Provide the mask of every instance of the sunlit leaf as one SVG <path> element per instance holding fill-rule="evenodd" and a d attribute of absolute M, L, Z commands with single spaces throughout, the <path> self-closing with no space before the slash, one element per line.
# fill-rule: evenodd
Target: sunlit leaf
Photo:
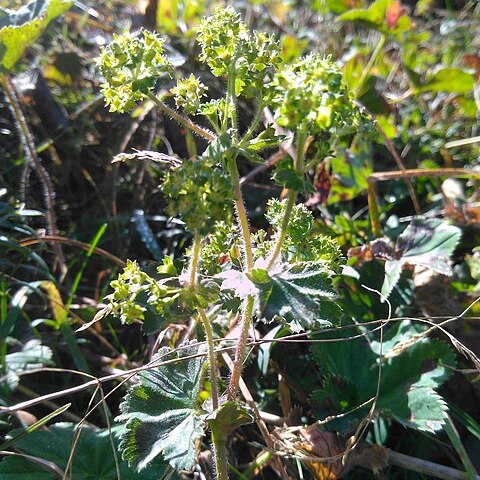
<path fill-rule="evenodd" d="M 34 42 L 42 33 L 51 21 L 62 14 L 69 9 L 73 2 L 70 0 L 34 0 L 16 11 L 0 8 L 0 68 L 7 71 L 11 70 L 23 54 L 26 48 Z"/>
<path fill-rule="evenodd" d="M 475 83 L 474 76 L 458 68 L 443 68 L 439 70 L 425 83 L 418 90 L 422 92 L 427 91 L 435 92 L 442 91 L 460 94 L 466 94 L 472 91 Z"/>
<path fill-rule="evenodd" d="M 405 264 L 422 266 L 444 275 L 451 275 L 452 271 L 450 265 L 449 260 L 461 237 L 460 229 L 441 220 L 418 217 L 414 219 L 402 234 L 398 237 L 393 258 L 386 261 L 385 268 L 386 277 L 381 292 L 386 299 L 399 279 L 401 270 Z"/>

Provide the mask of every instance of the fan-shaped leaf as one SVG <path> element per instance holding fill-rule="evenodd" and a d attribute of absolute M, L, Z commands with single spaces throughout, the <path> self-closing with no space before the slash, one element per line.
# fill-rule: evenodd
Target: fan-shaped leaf
<path fill-rule="evenodd" d="M 120 408 L 122 413 L 116 421 L 126 421 L 126 430 L 122 437 L 121 448 L 125 459 L 136 466 L 138 471 L 142 470 L 156 458 L 164 458 L 175 469 L 191 469 L 195 463 L 195 443 L 203 434 L 203 421 L 200 415 L 197 398 L 199 393 L 202 368 L 204 361 L 204 357 L 184 358 L 198 354 L 198 347 L 190 346 L 173 351 L 168 348 L 162 349 L 154 360 L 163 361 L 175 361 L 140 374 L 140 382 L 130 390 Z"/>

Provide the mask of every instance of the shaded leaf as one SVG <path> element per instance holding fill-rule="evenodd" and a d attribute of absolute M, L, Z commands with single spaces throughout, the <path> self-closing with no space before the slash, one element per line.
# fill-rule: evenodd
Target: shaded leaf
<path fill-rule="evenodd" d="M 5 357 L 6 373 L 6 379 L 9 389 L 15 389 L 19 380 L 19 373 L 29 370 L 40 368 L 47 365 L 53 365 L 52 358 L 52 352 L 50 348 L 41 344 L 38 339 L 34 339 L 25 343 L 20 351 L 7 354 Z"/>
<path fill-rule="evenodd" d="M 195 443 L 203 434 L 203 421 L 200 416 L 197 397 L 199 393 L 201 376 L 204 360 L 202 356 L 188 359 L 184 358 L 198 353 L 198 346 L 190 346 L 173 351 L 164 347 L 154 359 L 158 361 L 179 360 L 141 373 L 139 384 L 131 388 L 120 407 L 121 414 L 116 420 L 126 422 L 126 430 L 122 436 L 121 448 L 125 459 L 131 464 L 135 465 L 138 471 L 142 470 L 156 458 L 163 458 L 175 469 L 192 469 L 196 459 Z"/>
<path fill-rule="evenodd" d="M 376 410 L 382 415 L 393 418 L 406 426 L 430 432 L 440 429 L 446 417 L 446 404 L 435 391 L 448 377 L 455 364 L 454 355 L 448 345 L 435 339 L 422 338 L 413 343 L 399 355 L 383 360 L 380 389 Z M 327 411 L 320 411 L 318 416 L 345 413 L 344 417 L 329 423 L 329 427 L 342 431 L 347 431 L 354 427 L 365 415 L 371 403 L 360 409 L 355 408 L 375 397 L 380 357 L 379 344 L 374 341 L 371 345 L 362 337 L 344 341 L 337 341 L 330 343 L 317 343 L 311 347 L 312 356 L 325 376 L 323 387 L 313 393 L 313 397 L 323 409 L 328 405 Z M 384 346 L 393 348 L 419 333 L 408 321 L 398 325 L 394 337 L 388 338 Z M 322 335 L 322 339 L 335 337 Z M 348 334 L 336 334 L 342 338 Z M 383 354 L 387 353 L 385 347 Z"/>
<path fill-rule="evenodd" d="M 58 476 L 52 471 L 52 467 L 62 471 L 66 469 L 77 428 L 73 423 L 58 423 L 45 430 L 36 430 L 17 442 L 16 446 L 21 452 L 44 461 L 43 463 L 30 461 L 26 458 L 19 456 L 5 458 L 0 464 L 0 479 L 5 480 L 15 480 L 19 478 L 23 480 L 57 480 Z M 80 436 L 73 455 L 72 471 L 74 480 L 111 480 L 117 477 L 117 473 L 109 431 L 105 429 L 95 429 L 91 427 L 84 426 L 81 430 Z M 155 467 L 144 471 L 141 475 L 136 473 L 122 460 L 118 458 L 120 472 L 122 480 L 156 480 L 169 469 L 166 463 L 156 463 Z M 113 440 L 117 448 L 123 427 L 115 426 L 112 430 Z M 48 465 L 50 461 L 51 467 L 47 471 Z M 18 434 L 19 430 L 11 433 Z"/>
<path fill-rule="evenodd" d="M 302 331 L 331 325 L 338 320 L 341 314 L 341 308 L 335 303 L 336 295 L 333 289 L 329 272 L 321 262 L 302 262 L 289 266 L 283 264 L 281 269 L 270 276 L 270 282 L 256 284 L 260 291 L 260 297 L 264 318 L 268 321 L 279 318 L 286 322 L 293 331 Z"/>
<path fill-rule="evenodd" d="M 146 222 L 144 211 L 140 209 L 135 209 L 133 214 L 133 218 L 135 225 L 136 229 L 140 236 L 142 241 L 147 248 L 150 252 L 155 260 L 160 260 L 163 256 L 162 251 L 147 221 Z"/>

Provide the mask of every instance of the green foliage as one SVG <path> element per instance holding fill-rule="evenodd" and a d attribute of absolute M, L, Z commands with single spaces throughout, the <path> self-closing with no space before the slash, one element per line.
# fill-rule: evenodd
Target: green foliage
<path fill-rule="evenodd" d="M 102 93 L 105 97 L 106 105 L 110 106 L 110 111 L 126 112 L 132 110 L 138 101 L 145 99 L 153 88 L 159 76 L 170 73 L 171 65 L 164 53 L 164 40 L 157 35 L 146 30 L 142 30 L 138 36 L 133 33 L 126 33 L 122 35 L 114 35 L 114 40 L 107 47 L 103 48 L 98 62 L 105 81 L 102 85 Z"/>
<path fill-rule="evenodd" d="M 219 221 L 215 223 L 213 231 L 208 237 L 208 242 L 202 248 L 201 270 L 204 274 L 212 276 L 219 273 L 222 269 L 222 266 L 230 262 L 238 263 L 240 255 L 240 249 L 238 235 L 238 230 L 236 226 L 230 223 L 223 221 Z"/>
<path fill-rule="evenodd" d="M 136 467 L 139 472 L 147 467 L 154 459 L 161 458 L 168 462 L 175 469 L 192 469 L 195 464 L 197 440 L 203 436 L 203 422 L 198 401 L 198 397 L 204 361 L 203 356 L 196 346 L 185 345 L 174 351 L 168 348 L 162 348 L 152 362 L 167 362 L 167 364 L 152 368 L 139 374 L 140 380 L 139 384 L 131 388 L 120 407 L 121 414 L 116 421 L 126 422 L 126 430 L 122 435 L 121 448 L 123 452 L 123 458 Z"/>
<path fill-rule="evenodd" d="M 442 91 L 460 94 L 467 94 L 473 90 L 475 83 L 474 77 L 469 73 L 459 68 L 441 68 L 430 77 L 424 84 L 419 87 L 419 91 L 441 92 Z"/>
<path fill-rule="evenodd" d="M 232 197 L 232 189 L 230 177 L 223 172 L 221 168 L 210 162 L 199 160 L 187 160 L 182 163 L 181 167 L 175 168 L 168 172 L 165 176 L 162 189 L 168 200 L 167 212 L 173 216 L 180 215 L 189 230 L 205 235 L 211 232 L 215 221 L 228 219 L 231 215 L 232 207 L 229 201 Z"/>
<path fill-rule="evenodd" d="M 424 267 L 444 275 L 451 275 L 452 271 L 449 263 L 449 259 L 460 240 L 461 234 L 459 228 L 437 219 L 426 219 L 419 217 L 412 221 L 402 234 L 398 238 L 392 257 L 385 262 L 385 278 L 381 292 L 385 299 L 389 295 L 392 289 L 398 281 L 404 265 L 416 265 Z"/>
<path fill-rule="evenodd" d="M 304 193 L 314 193 L 315 190 L 312 184 L 305 179 L 303 172 L 296 171 L 293 160 L 290 156 L 286 156 L 277 164 L 273 175 L 273 179 L 276 184 L 288 189 Z"/>
<path fill-rule="evenodd" d="M 399 35 L 410 29 L 411 25 L 410 19 L 398 4 L 395 0 L 375 0 L 367 8 L 351 9 L 342 13 L 339 18 L 340 21 L 353 21 L 365 27 L 377 30 L 383 33 L 387 33 L 395 35 Z"/>
<path fill-rule="evenodd" d="M 377 412 L 384 416 L 393 418 L 406 426 L 420 430 L 432 432 L 441 429 L 447 414 L 447 406 L 436 390 L 451 374 L 450 368 L 455 366 L 454 354 L 447 345 L 435 339 L 415 338 L 418 333 L 409 322 L 405 321 L 390 329 L 390 338 L 384 343 L 382 353 L 378 342 L 370 342 L 363 336 L 342 341 L 317 343 L 311 347 L 311 352 L 324 377 L 322 388 L 315 391 L 313 397 L 320 407 L 318 416 L 346 414 L 329 423 L 329 428 L 344 432 L 352 431 L 370 408 L 371 402 L 359 409 L 362 404 L 375 398 L 380 366 L 381 370 L 380 389 L 375 408 Z M 319 336 L 320 339 L 337 338 L 339 334 Z M 354 335 L 355 329 L 349 329 L 342 336 Z"/>
<path fill-rule="evenodd" d="M 0 7 L 0 67 L 2 71 L 11 71 L 24 52 L 26 48 L 32 44 L 43 32 L 50 22 L 62 14 L 69 9 L 73 2 L 70 0 L 34 0 L 14 11 Z"/>
<path fill-rule="evenodd" d="M 270 274 L 258 269 L 252 273 L 252 279 L 260 291 L 260 301 L 262 316 L 268 322 L 277 319 L 288 324 L 291 330 L 295 332 L 307 330 L 313 330 L 331 325 L 340 318 L 341 310 L 335 301 L 336 294 L 332 287 L 331 273 L 323 264 L 314 262 L 299 262 L 291 265 L 283 264 L 274 272 Z"/>
<path fill-rule="evenodd" d="M 34 431 L 17 442 L 16 446 L 21 452 L 32 457 L 14 456 L 5 458 L 0 464 L 0 477 L 4 480 L 12 480 L 20 478 L 27 480 L 57 480 L 59 471 L 65 471 L 68 463 L 71 449 L 74 450 L 71 470 L 76 480 L 110 480 L 117 477 L 116 459 L 112 448 L 118 449 L 119 438 L 123 430 L 120 426 L 113 427 L 110 432 L 106 429 L 95 429 L 89 426 L 78 427 L 70 423 L 57 423 L 47 429 Z M 159 461 L 151 468 L 143 471 L 141 475 L 136 473 L 122 460 L 118 459 L 119 472 L 123 480 L 157 480 L 162 473 L 168 473 L 168 465 Z M 11 435 L 16 435 L 20 431 L 12 431 Z M 74 443 L 75 438 L 79 434 L 78 442 Z"/>
<path fill-rule="evenodd" d="M 154 333 L 174 319 L 188 318 L 195 310 L 199 306 L 205 307 L 210 302 L 215 300 L 217 295 L 215 284 L 200 284 L 195 290 L 191 290 L 188 285 L 184 285 L 180 280 L 175 267 L 170 257 L 165 257 L 155 273 L 149 274 L 142 270 L 136 262 L 128 261 L 123 273 L 115 280 L 111 282 L 113 293 L 108 296 L 111 310 L 124 323 L 128 324 L 141 321 L 143 330 L 147 333 Z"/>
<path fill-rule="evenodd" d="M 172 305 L 179 296 L 181 288 L 169 286 L 169 282 L 175 281 L 176 276 L 168 276 L 160 281 L 157 281 L 142 270 L 136 262 L 128 261 L 123 273 L 119 275 L 117 279 L 112 281 L 111 285 L 114 291 L 108 296 L 113 313 L 118 316 L 123 323 L 129 324 L 137 321 L 146 322 L 145 328 L 148 332 L 153 329 L 148 326 L 154 325 L 153 331 L 158 329 L 168 316 Z M 158 318 L 163 320 L 159 325 L 157 321 Z"/>

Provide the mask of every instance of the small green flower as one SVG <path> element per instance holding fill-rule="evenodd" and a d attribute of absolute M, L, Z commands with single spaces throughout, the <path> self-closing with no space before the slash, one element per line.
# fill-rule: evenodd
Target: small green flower
<path fill-rule="evenodd" d="M 208 64 L 214 76 L 221 76 L 234 73 L 235 77 L 235 89 L 237 95 L 243 94 L 249 96 L 257 95 L 254 89 L 260 89 L 263 85 L 264 79 L 269 71 L 281 63 L 280 48 L 278 43 L 272 36 L 259 32 L 249 32 L 246 25 L 230 6 L 226 8 L 219 8 L 209 17 L 203 20 L 197 29 L 197 40 L 201 47 L 200 61 Z"/>
<path fill-rule="evenodd" d="M 205 235 L 213 231 L 215 221 L 228 219 L 231 215 L 232 189 L 230 177 L 217 166 L 212 164 L 204 159 L 184 161 L 181 166 L 167 172 L 163 185 L 163 191 L 168 199 L 167 212 L 173 216 L 180 215 L 188 229 L 201 235 Z"/>
<path fill-rule="evenodd" d="M 327 236 L 316 231 L 314 218 L 310 210 L 303 204 L 294 205 L 287 229 L 287 233 L 282 250 L 282 254 L 286 262 L 319 262 L 325 265 L 329 270 L 337 272 L 344 263 L 344 258 L 339 245 L 335 240 Z M 271 199 L 268 203 L 266 214 L 267 219 L 276 232 L 279 230 L 284 216 L 286 201 L 280 201 L 276 199 Z M 260 250 L 265 248 L 259 245 Z M 267 241 L 267 246 L 271 243 Z"/>
<path fill-rule="evenodd" d="M 291 130 L 305 127 L 308 133 L 313 134 L 327 131 L 339 133 L 350 129 L 354 130 L 365 121 L 364 116 L 351 97 L 348 90 L 343 81 L 342 71 L 338 65 L 330 59 L 311 54 L 291 65 L 287 65 L 275 75 L 273 82 L 269 86 L 271 90 L 272 102 L 276 109 L 276 117 L 279 124 Z"/>
<path fill-rule="evenodd" d="M 188 78 L 182 79 L 178 81 L 176 86 L 171 89 L 170 91 L 174 96 L 177 108 L 183 108 L 186 114 L 196 114 L 201 104 L 201 99 L 205 94 L 208 89 L 202 82 L 192 74 Z"/>
<path fill-rule="evenodd" d="M 247 28 L 240 16 L 231 7 L 223 8 L 218 7 L 212 15 L 204 19 L 197 28 L 197 40 L 201 48 L 200 60 L 208 64 L 215 76 L 222 76 L 229 72 L 232 61 L 235 57 L 238 45 L 247 35 Z"/>
<path fill-rule="evenodd" d="M 145 99 L 150 91 L 154 88 L 156 82 L 159 77 L 170 72 L 172 67 L 164 53 L 163 45 L 165 41 L 156 34 L 143 29 L 138 36 L 132 33 L 126 33 L 122 35 L 114 35 L 113 41 L 106 47 L 102 49 L 98 62 L 101 72 L 106 81 L 102 84 L 102 92 L 111 111 L 127 112 L 133 109 L 138 101 Z"/>

